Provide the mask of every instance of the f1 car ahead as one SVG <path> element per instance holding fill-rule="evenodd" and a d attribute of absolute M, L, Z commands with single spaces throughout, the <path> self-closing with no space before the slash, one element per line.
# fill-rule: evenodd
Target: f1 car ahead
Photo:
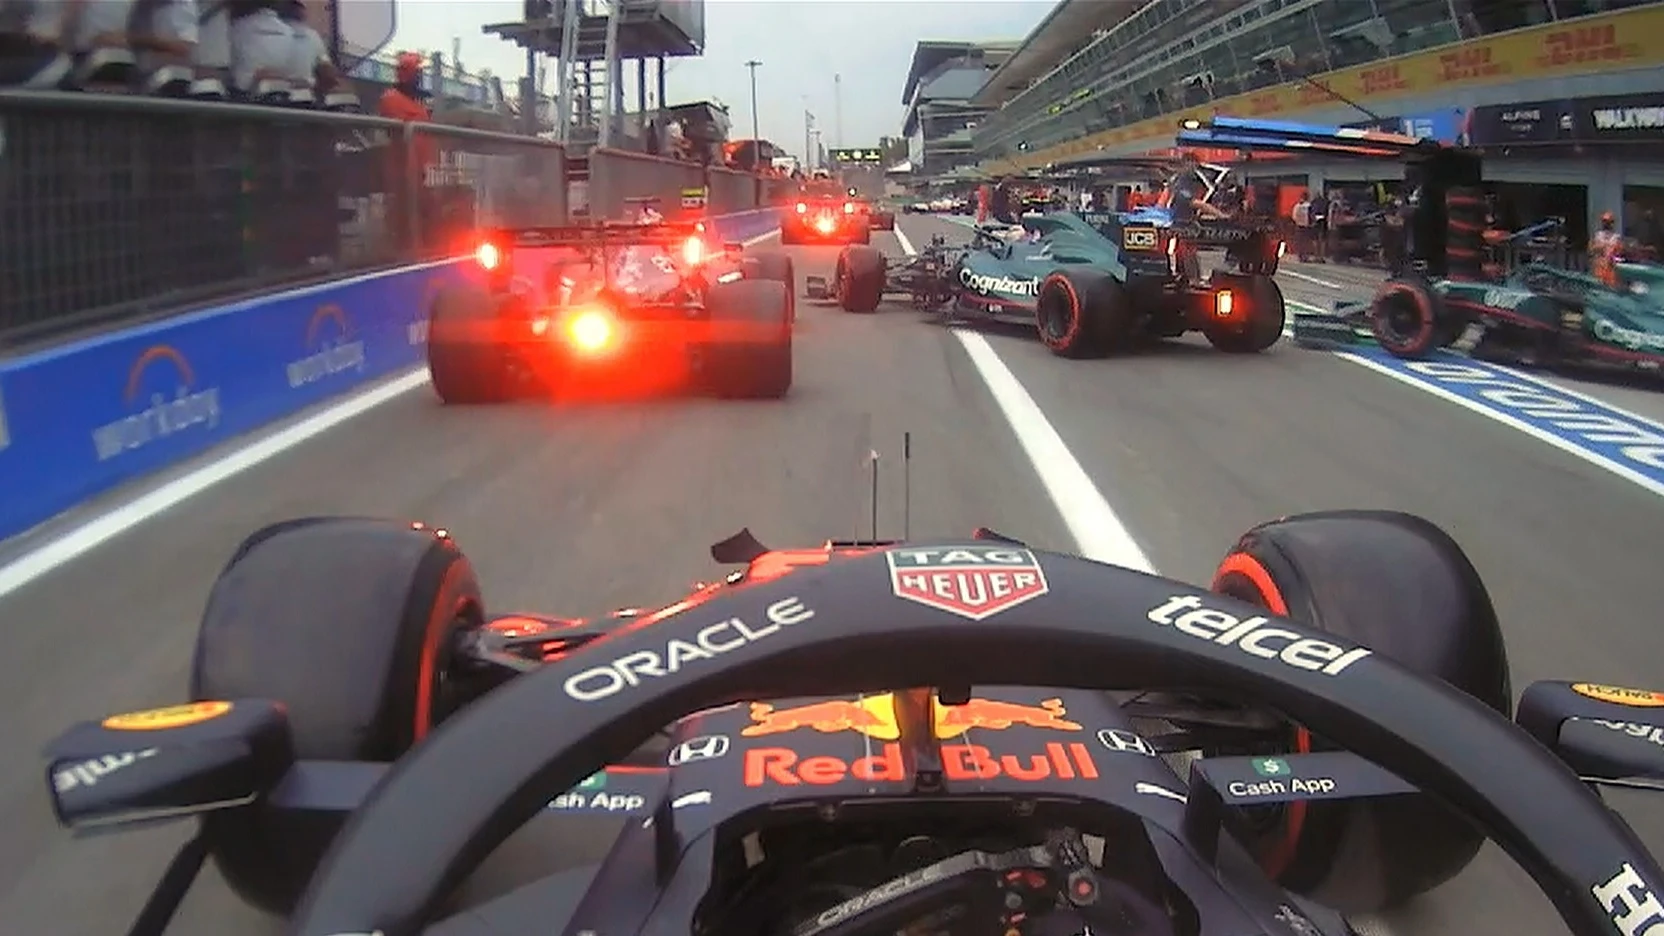
<path fill-rule="evenodd" d="M 828 181 L 809 183 L 787 210 L 783 211 L 780 226 L 781 243 L 787 245 L 824 243 L 841 244 L 866 244 L 870 242 L 873 219 L 869 209 L 857 201 L 851 193 Z"/>
<path fill-rule="evenodd" d="M 1206 589 L 1037 549 L 988 532 L 942 544 L 832 543 L 821 549 L 769 551 L 744 531 L 711 551 L 741 569 L 663 610 L 592 621 L 485 614 L 474 572 L 448 533 L 416 524 L 350 519 L 295 520 L 259 531 L 239 548 L 213 588 L 198 641 L 188 704 L 79 724 L 49 746 L 51 798 L 60 822 L 79 831 L 190 817 L 201 823 L 147 906 L 137 936 L 161 933 L 208 854 L 243 898 L 293 917 L 291 933 L 726 933 L 755 936 L 922 932 L 963 936 L 1083 931 L 1193 936 L 1220 932 L 1350 936 L 1338 913 L 1402 902 L 1453 877 L 1491 836 L 1531 874 L 1577 936 L 1633 935 L 1655 919 L 1664 870 L 1585 782 L 1644 786 L 1664 779 L 1659 693 L 1584 683 L 1538 682 L 1524 691 L 1512 724 L 1507 661 L 1492 604 L 1462 551 L 1431 523 L 1397 513 L 1335 512 L 1280 519 L 1242 537 Z M 535 817 L 558 857 L 588 816 L 631 815 L 601 864 L 568 868 L 444 921 L 447 895 L 509 835 Z M 650 749 L 661 770 L 602 768 Z M 1184 780 L 1159 754 L 1200 751 Z M 1118 706 L 1094 690 L 1138 690 Z M 639 748 L 669 723 L 668 747 Z"/>
<path fill-rule="evenodd" d="M 789 392 L 793 371 L 794 275 L 790 259 L 781 253 L 742 256 L 739 244 L 713 249 L 702 223 L 614 223 L 485 231 L 477 251 L 478 283 L 442 290 L 430 311 L 427 352 L 432 385 L 445 403 L 495 403 L 529 393 L 652 373 L 652 381 L 704 387 L 722 396 L 777 398 Z"/>
<path fill-rule="evenodd" d="M 1275 275 L 1287 246 L 1276 234 L 1276 218 L 1250 213 L 1245 206 L 1242 188 L 1229 167 L 1190 159 L 1154 159 L 1147 157 L 1110 157 L 1088 156 L 1049 167 L 1048 177 L 1090 183 L 1095 178 L 1123 176 L 1130 171 L 1158 175 L 1160 190 L 1155 202 L 1120 211 L 1086 213 L 1087 221 L 1127 247 L 1125 231 L 1155 227 L 1164 243 L 1173 244 L 1174 265 L 1190 280 L 1200 280 L 1199 250 L 1224 248 L 1226 265 L 1245 274 Z M 1148 239 L 1142 234 L 1133 233 L 1136 242 Z"/>
<path fill-rule="evenodd" d="M 952 316 L 1035 326 L 1043 343 L 1054 353 L 1066 357 L 1092 357 L 1128 349 L 1142 340 L 1176 337 L 1196 329 L 1220 350 L 1247 353 L 1263 352 L 1280 338 L 1285 320 L 1284 298 L 1267 267 L 1239 273 L 1216 271 L 1203 281 L 1185 273 L 1178 260 L 1180 243 L 1157 226 L 1125 223 L 1117 216 L 1084 216 L 1064 211 L 1023 218 L 1021 227 L 978 226 L 968 247 L 953 250 L 941 245 L 894 268 L 874 249 L 846 248 L 830 281 L 806 277 L 810 298 L 833 298 L 848 311 L 871 312 L 885 293 L 905 292 L 917 306 L 944 310 Z"/>
<path fill-rule="evenodd" d="M 1366 330 L 1385 349 L 1398 357 L 1417 358 L 1451 345 L 1485 356 L 1504 356 L 1543 365 L 1590 364 L 1657 370 L 1664 366 L 1664 304 L 1654 289 L 1664 270 L 1651 263 L 1618 263 L 1618 283 L 1610 286 L 1593 277 L 1534 263 L 1499 277 L 1490 269 L 1482 191 L 1482 157 L 1477 152 L 1392 133 L 1220 117 L 1192 123 L 1180 135 L 1181 143 L 1234 146 L 1404 161 L 1416 208 L 1409 225 L 1412 274 L 1387 280 L 1368 304 L 1338 303 L 1334 314 L 1298 315 L 1294 321 L 1294 337 L 1303 343 L 1347 343 Z"/>

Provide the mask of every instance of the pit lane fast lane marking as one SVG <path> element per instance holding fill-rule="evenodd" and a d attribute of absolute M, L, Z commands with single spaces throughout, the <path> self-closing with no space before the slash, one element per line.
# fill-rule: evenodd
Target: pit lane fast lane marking
<path fill-rule="evenodd" d="M 425 364 L 391 376 L 300 417 L 246 444 L 185 463 L 197 466 L 149 489 L 119 501 L 63 531 L 31 545 L 9 560 L 0 557 L 0 600 L 185 501 L 388 402 L 429 384 Z M 300 295 L 365 279 L 377 273 L 362 277 L 276 294 L 285 296 Z M 777 228 L 742 242 L 747 247 L 778 237 Z M 411 268 L 422 269 L 454 261 L 439 261 Z"/>
<path fill-rule="evenodd" d="M 1508 427 L 1636 485 L 1657 496 L 1664 497 L 1664 425 L 1589 395 L 1519 371 L 1448 352 L 1422 361 L 1404 361 L 1376 348 L 1331 351 L 1336 358 L 1358 365 Z M 1291 300 L 1288 306 L 1323 315 L 1324 309 Z"/>

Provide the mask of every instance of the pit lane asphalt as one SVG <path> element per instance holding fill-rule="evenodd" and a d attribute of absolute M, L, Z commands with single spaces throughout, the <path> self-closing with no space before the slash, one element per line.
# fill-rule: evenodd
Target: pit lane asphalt
<path fill-rule="evenodd" d="M 209 584 L 236 542 L 260 524 L 297 515 L 349 511 L 425 519 L 449 526 L 480 569 L 489 603 L 498 610 L 529 606 L 576 613 L 668 600 L 711 569 L 704 547 L 746 524 L 768 543 L 799 543 L 866 531 L 870 450 L 884 454 L 881 533 L 900 533 L 900 435 L 913 432 L 913 533 L 951 536 L 981 523 L 1047 547 L 1071 547 L 1065 527 L 962 345 L 944 329 L 899 306 L 861 317 L 801 302 L 797 385 L 786 403 L 664 402 L 563 407 L 530 404 L 491 409 L 441 409 L 425 389 L 405 395 L 217 486 L 0 601 L 9 646 L 0 659 L 0 876 L 0 933 L 119 933 L 137 910 L 182 832 L 167 830 L 73 842 L 51 824 L 36 751 L 70 721 L 178 699 L 196 623 Z M 1664 643 L 1653 598 L 1664 538 L 1654 497 L 1543 444 L 1328 354 L 1282 346 L 1259 358 L 1224 357 L 1189 339 L 1140 357 L 1075 363 L 1052 358 L 1028 336 L 989 335 L 990 341 L 1161 571 L 1202 582 L 1233 539 L 1253 522 L 1293 511 L 1352 506 L 1408 508 L 1442 523 L 1465 544 L 1490 585 L 1509 634 L 1516 684 L 1553 675 L 1652 686 Z M 1485 930 L 1529 935 L 1563 932 L 1521 871 L 1490 853 L 1449 887 L 1384 920 L 1393 933 L 1467 934 L 1481 920 Z M 277 932 L 236 903 L 210 873 L 188 903 L 174 933 Z M 1664 849 L 1664 810 L 1615 798 L 1652 846 Z M 963 238 L 963 228 L 936 219 L 903 217 L 906 238 L 921 245 L 935 232 Z M 1284 276 L 1288 298 L 1327 307 L 1336 291 Z M 793 248 L 800 274 L 828 272 L 835 248 Z M 1333 268 L 1312 267 L 1309 276 L 1337 283 Z M 899 254 L 888 234 L 876 243 Z"/>

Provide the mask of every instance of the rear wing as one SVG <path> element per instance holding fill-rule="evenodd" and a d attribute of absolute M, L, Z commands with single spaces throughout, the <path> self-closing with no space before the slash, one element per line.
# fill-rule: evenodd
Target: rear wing
<path fill-rule="evenodd" d="M 648 224 L 604 222 L 593 224 L 515 228 L 488 229 L 479 233 L 483 242 L 495 245 L 500 249 L 557 247 L 624 246 L 678 246 L 695 237 L 703 237 L 706 232 L 704 222 L 667 222 Z"/>
<path fill-rule="evenodd" d="M 1443 145 L 1437 142 L 1384 131 L 1308 124 L 1286 121 L 1262 120 L 1217 116 L 1209 119 L 1184 121 L 1175 139 L 1179 146 L 1235 148 L 1240 150 L 1307 153 L 1377 159 L 1411 159 L 1443 150 Z"/>

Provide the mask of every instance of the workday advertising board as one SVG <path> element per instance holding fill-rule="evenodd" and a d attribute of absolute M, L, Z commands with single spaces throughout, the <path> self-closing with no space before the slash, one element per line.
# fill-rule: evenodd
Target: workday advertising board
<path fill-rule="evenodd" d="M 0 362 L 0 539 L 11 537 L 112 488 L 199 455 L 213 447 L 371 381 L 420 364 L 425 352 L 428 310 L 442 288 L 467 276 L 472 265 L 448 260 L 307 287 L 180 316 Z M 726 240 L 747 241 L 776 229 L 779 215 L 772 207 L 716 217 L 716 231 Z"/>
<path fill-rule="evenodd" d="M 0 364 L 0 396 L 5 429 L 0 460 L 0 537 L 11 536 L 109 488 L 168 466 L 370 380 L 408 367 L 421 360 L 426 310 L 441 285 L 461 275 L 456 264 L 439 265 L 367 276 L 247 301 L 51 349 Z"/>

